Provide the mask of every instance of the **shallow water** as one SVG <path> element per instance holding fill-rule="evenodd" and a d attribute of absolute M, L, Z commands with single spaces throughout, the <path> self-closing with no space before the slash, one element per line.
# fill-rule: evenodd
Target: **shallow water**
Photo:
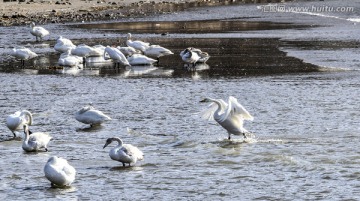
<path fill-rule="evenodd" d="M 195 71 L 185 70 L 177 55 L 161 60 L 159 66 L 114 69 L 110 66 L 79 69 L 55 69 L 57 56 L 54 52 L 44 54 L 41 60 L 28 61 L 26 68 L 21 68 L 9 58 L 4 57 L 1 65 L 0 82 L 1 89 L 0 109 L 4 119 L 9 114 L 21 109 L 29 109 L 34 115 L 33 131 L 47 131 L 54 137 L 47 152 L 31 154 L 22 152 L 20 140 L 7 141 L 12 135 L 4 124 L 0 126 L 1 148 L 0 163 L 0 197 L 5 199 L 20 200 L 31 198 L 41 200 L 104 200 L 123 199 L 146 200 L 152 199 L 175 200 L 358 200 L 360 196 L 358 139 L 359 131 L 359 74 L 356 58 L 350 59 L 342 56 L 358 51 L 351 45 L 354 39 L 345 40 L 343 35 L 336 33 L 328 37 L 338 41 L 338 45 L 323 42 L 319 38 L 313 43 L 296 29 L 253 31 L 254 37 L 238 36 L 246 33 L 225 33 L 225 38 L 200 34 L 195 39 L 193 34 L 171 34 L 165 37 L 145 33 L 134 35 L 156 42 L 176 51 L 195 42 L 212 55 L 208 63 Z M 235 136 L 233 141 L 226 140 L 227 133 L 215 123 L 200 119 L 196 114 L 207 106 L 199 102 L 203 97 L 226 98 L 233 95 L 256 119 L 251 122 L 245 122 L 245 127 L 257 136 L 251 140 L 244 142 L 240 136 Z M 70 188 L 62 189 L 51 188 L 42 171 L 47 160 L 52 154 L 66 158 L 77 170 L 76 180 Z M 145 154 L 145 160 L 129 168 L 123 168 L 121 164 L 108 158 L 109 148 L 102 149 L 107 137 L 120 136 L 125 142 L 138 146 Z M 85 104 L 91 104 L 114 119 L 100 126 L 89 129 L 74 119 L 74 112 Z M 107 40 L 102 32 L 90 29 L 88 33 L 94 43 L 105 43 L 125 33 L 105 33 Z M 303 30 L 321 34 L 345 23 L 325 19 L 331 26 Z M 275 72 L 261 70 L 251 73 L 256 66 L 279 71 Z M 59 32 L 68 34 L 79 32 L 62 27 Z M 46 52 L 54 41 L 44 41 L 51 45 L 36 49 Z M 300 68 L 291 72 L 280 70 L 290 66 Z M 224 47 L 222 53 L 211 45 L 218 44 Z M 240 52 L 234 47 L 243 43 L 244 51 Z M 299 70 L 308 65 L 315 68 L 310 71 Z M 313 22 L 323 23 L 323 19 L 312 18 Z M 24 44 L 34 44 L 29 37 Z M 11 43 L 5 40 L 2 45 L 7 47 Z M 315 53 L 323 52 L 321 58 Z M 242 8 L 229 6 L 228 9 Z M 273 17 L 275 21 L 283 18 Z M 198 13 L 204 11 L 198 7 Z"/>

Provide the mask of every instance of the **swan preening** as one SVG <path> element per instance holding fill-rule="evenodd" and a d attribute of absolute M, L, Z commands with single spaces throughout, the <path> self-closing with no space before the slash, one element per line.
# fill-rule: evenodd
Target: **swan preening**
<path fill-rule="evenodd" d="M 21 110 L 23 111 L 18 111 L 13 114 L 9 115 L 6 119 L 6 124 L 9 129 L 10 129 L 14 136 L 15 139 L 16 135 L 15 131 L 23 128 L 24 125 L 31 125 L 33 121 L 33 118 L 31 112 L 27 110 Z"/>
<path fill-rule="evenodd" d="M 150 43 L 145 42 L 137 40 L 135 41 L 132 40 L 132 36 L 131 33 L 128 33 L 127 36 L 127 40 L 126 42 L 127 46 L 131 47 L 142 52 L 143 52 L 150 47 Z"/>
<path fill-rule="evenodd" d="M 97 125 L 98 125 L 104 122 L 104 121 L 111 120 L 111 118 L 100 111 L 95 109 L 91 106 L 85 106 L 77 112 L 75 114 L 75 118 L 76 120 L 85 124 L 90 124 L 90 126 Z"/>
<path fill-rule="evenodd" d="M 23 66 L 24 66 L 25 62 L 25 60 L 31 59 L 37 57 L 38 55 L 34 52 L 27 48 L 13 48 L 10 54 L 11 55 L 18 59 L 20 59 Z"/>
<path fill-rule="evenodd" d="M 191 47 L 190 47 L 180 52 L 180 55 L 183 61 L 186 63 L 194 65 L 197 63 L 205 63 L 210 57 L 208 53 L 207 52 L 203 52 L 199 49 Z"/>
<path fill-rule="evenodd" d="M 71 54 L 71 50 L 70 49 L 66 52 L 62 53 L 59 58 L 58 63 L 61 66 L 71 66 L 69 67 L 78 66 L 80 64 L 82 64 L 84 62 L 82 57 L 81 57 L 74 55 Z"/>
<path fill-rule="evenodd" d="M 130 66 L 130 64 L 126 57 L 118 48 L 107 46 L 104 51 L 104 57 L 105 59 L 109 59 L 111 58 L 115 63 L 115 64 L 127 66 Z"/>
<path fill-rule="evenodd" d="M 123 142 L 120 138 L 116 137 L 112 137 L 114 138 L 109 138 L 107 139 L 105 145 L 102 147 L 104 148 L 106 147 L 114 141 L 118 142 L 119 143 L 115 147 L 110 150 L 109 155 L 112 160 L 115 160 L 121 162 L 125 167 L 125 164 L 129 164 L 130 167 L 131 163 L 135 164 L 138 160 L 143 160 L 143 152 L 141 151 L 136 147 L 130 144 L 123 144 Z"/>
<path fill-rule="evenodd" d="M 227 130 L 228 134 L 228 139 L 231 140 L 231 134 L 238 135 L 243 135 L 245 139 L 248 132 L 243 126 L 243 120 L 253 120 L 253 116 L 239 103 L 236 98 L 230 96 L 227 103 L 221 99 L 217 99 L 207 98 L 204 99 L 200 102 L 212 102 L 206 110 L 202 112 L 202 117 L 209 120 L 213 119 L 220 124 L 223 128 Z"/>
<path fill-rule="evenodd" d="M 72 42 L 72 41 L 68 39 L 61 36 L 57 39 L 57 41 L 54 47 L 55 50 L 62 53 L 68 52 L 70 50 L 74 49 L 76 47 Z"/>
<path fill-rule="evenodd" d="M 44 148 L 45 151 L 48 151 L 47 147 L 49 142 L 52 138 L 49 134 L 41 132 L 35 132 L 30 135 L 29 131 L 28 126 L 26 123 L 23 127 L 24 127 L 24 132 L 25 136 L 23 140 L 22 147 L 24 151 L 31 152 L 38 151 Z"/>
<path fill-rule="evenodd" d="M 35 26 L 35 23 L 33 22 L 31 22 L 30 26 L 31 30 L 30 28 L 30 33 L 36 37 L 36 41 L 42 41 L 43 37 L 47 36 L 48 34 L 49 36 L 49 31 L 45 29 L 44 28 L 39 26 Z"/>
<path fill-rule="evenodd" d="M 71 184 L 75 181 L 76 172 L 75 168 L 70 165 L 67 161 L 68 160 L 55 156 L 51 156 L 48 160 L 44 168 L 45 177 L 50 181 L 52 186 L 59 186 L 59 187 L 72 185 Z"/>

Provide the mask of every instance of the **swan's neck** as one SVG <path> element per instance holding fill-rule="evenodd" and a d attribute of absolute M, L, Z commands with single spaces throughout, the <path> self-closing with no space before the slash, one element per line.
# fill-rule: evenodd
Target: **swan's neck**
<path fill-rule="evenodd" d="M 27 117 L 28 121 L 27 123 L 28 125 L 32 125 L 33 120 L 32 115 L 29 111 L 25 110 L 24 109 L 21 113 L 22 117 L 23 115 Z"/>
<path fill-rule="evenodd" d="M 26 143 L 28 142 L 30 134 L 29 135 L 29 131 L 28 128 L 25 128 L 24 131 L 25 136 L 23 141 Z"/>
<path fill-rule="evenodd" d="M 218 107 L 216 111 L 215 110 L 215 114 L 220 115 L 220 112 L 224 109 L 222 107 L 224 106 L 220 103 L 221 102 L 215 99 L 211 99 L 212 101 L 218 105 Z"/>
<path fill-rule="evenodd" d="M 119 148 L 123 146 L 123 141 L 119 138 L 113 138 L 113 141 L 117 141 L 118 143 L 118 145 L 114 148 Z"/>

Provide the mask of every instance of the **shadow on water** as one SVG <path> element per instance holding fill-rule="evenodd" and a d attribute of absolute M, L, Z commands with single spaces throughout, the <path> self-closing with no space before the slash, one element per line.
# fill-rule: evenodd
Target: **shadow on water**
<path fill-rule="evenodd" d="M 314 72 L 319 70 L 318 66 L 306 63 L 297 58 L 288 56 L 286 52 L 280 50 L 280 47 L 289 46 L 289 44 L 277 38 L 174 38 L 170 35 L 153 37 L 142 39 L 153 44 L 158 44 L 171 50 L 175 54 L 170 56 L 161 57 L 160 62 L 154 66 L 148 67 L 114 68 L 113 63 L 95 64 L 88 63 L 85 68 L 63 68 L 56 65 L 60 54 L 54 52 L 46 54 L 26 62 L 25 68 L 21 67 L 20 61 L 14 61 L 10 60 L 0 64 L 0 71 L 5 72 L 19 72 L 29 74 L 68 74 L 76 76 L 81 75 L 88 75 L 105 76 L 110 75 L 126 77 L 190 77 L 195 78 L 234 77 L 248 75 L 261 75 L 291 73 Z M 280 23 L 260 22 L 246 22 L 235 19 L 229 20 L 214 20 L 183 22 L 129 22 L 97 24 L 86 24 L 74 25 L 79 28 L 86 29 L 99 29 L 117 31 L 124 33 L 124 37 L 118 40 L 103 38 L 89 40 L 85 36 L 80 40 L 73 40 L 74 44 L 80 44 L 95 45 L 100 44 L 105 45 L 125 46 L 125 35 L 127 32 L 138 33 L 162 33 L 166 32 L 173 33 L 212 33 L 235 32 L 249 30 L 264 30 L 283 29 L 306 28 L 302 25 L 296 25 Z M 210 57 L 206 64 L 199 64 L 194 68 L 184 68 L 184 64 L 179 55 L 180 52 L 187 47 L 195 47 L 209 53 Z"/>

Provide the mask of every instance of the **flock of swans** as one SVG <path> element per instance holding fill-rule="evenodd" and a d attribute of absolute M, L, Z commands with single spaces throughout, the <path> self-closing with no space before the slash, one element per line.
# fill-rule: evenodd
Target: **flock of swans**
<path fill-rule="evenodd" d="M 61 53 L 58 63 L 65 66 L 76 66 L 85 62 L 87 57 L 99 57 L 100 62 L 105 62 L 110 60 L 117 65 L 149 65 L 159 61 L 160 57 L 173 54 L 171 51 L 158 45 L 151 45 L 145 42 L 137 40 L 133 41 L 130 32 L 126 40 L 127 47 L 106 47 L 99 45 L 92 47 L 83 44 L 76 46 L 70 40 L 60 36 L 57 40 L 54 49 Z M 211 103 L 207 108 L 200 113 L 202 118 L 209 120 L 214 120 L 228 132 L 228 140 L 231 140 L 231 135 L 242 135 L 246 139 L 248 132 L 243 126 L 244 120 L 253 120 L 253 116 L 238 102 L 236 98 L 230 96 L 227 102 L 221 99 L 206 98 L 200 102 Z M 48 133 L 40 132 L 31 132 L 29 127 L 33 124 L 33 117 L 30 111 L 26 110 L 22 110 L 10 115 L 6 118 L 6 125 L 16 138 L 16 131 L 22 129 L 24 133 L 24 137 L 22 141 L 22 147 L 25 152 L 48 151 L 48 144 L 52 138 Z M 45 177 L 50 181 L 52 186 L 68 186 L 75 181 L 76 170 L 65 159 L 55 156 L 51 156 L 48 160 L 44 167 Z M 121 162 L 123 166 L 133 164 L 144 159 L 144 155 L 142 151 L 135 146 L 128 144 L 124 144 L 120 138 L 116 137 L 107 138 L 104 149 L 113 142 L 117 142 L 117 145 L 109 151 L 109 155 L 112 160 Z M 74 114 L 76 120 L 82 123 L 91 125 L 90 127 L 101 124 L 112 119 L 109 116 L 91 106 L 84 106 Z M 189 65 L 193 65 L 206 62 L 209 58 L 209 54 L 193 47 L 189 47 L 181 51 L 180 55 L 183 61 Z M 24 60 L 37 56 L 36 54 L 27 49 L 19 49 L 13 48 L 13 55 L 21 59 L 24 63 Z M 43 28 L 35 26 L 34 22 L 31 25 L 31 34 L 35 35 L 37 40 L 41 40 L 50 33 Z"/>
<path fill-rule="evenodd" d="M 159 63 L 161 57 L 174 54 L 172 51 L 159 45 L 151 45 L 150 43 L 138 40 L 132 40 L 132 35 L 128 32 L 126 42 L 126 47 L 117 46 L 117 47 L 98 45 L 92 47 L 84 44 L 74 45 L 70 39 L 59 36 L 54 47 L 55 50 L 61 54 L 58 60 L 58 65 L 68 67 L 81 66 L 86 66 L 86 62 L 107 63 L 114 62 L 115 67 L 126 66 L 148 65 L 152 65 L 155 63 Z M 197 48 L 189 47 L 180 52 L 180 57 L 185 63 L 189 65 L 195 66 L 196 63 L 205 63 L 210 57 L 208 53 L 204 52 Z M 15 57 L 21 60 L 23 67 L 25 62 L 25 61 L 39 56 L 36 53 L 27 48 L 21 47 L 23 48 L 13 48 L 10 55 Z M 36 41 L 42 41 L 45 36 L 49 35 L 49 31 L 39 26 L 35 26 L 35 23 L 32 22 L 30 26 L 30 33 L 36 37 Z M 87 58 L 95 58 L 97 59 L 87 60 Z"/>

